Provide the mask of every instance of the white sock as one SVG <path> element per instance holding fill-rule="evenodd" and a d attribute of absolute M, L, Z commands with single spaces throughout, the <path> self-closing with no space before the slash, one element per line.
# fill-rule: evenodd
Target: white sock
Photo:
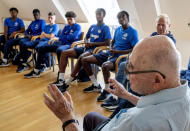
<path fill-rule="evenodd" d="M 3 59 L 3 62 L 7 63 L 8 60 L 7 59 Z"/>
<path fill-rule="evenodd" d="M 64 77 L 65 73 L 59 73 L 59 80 L 62 79 L 60 80 L 65 80 Z"/>
<path fill-rule="evenodd" d="M 93 84 L 93 85 L 97 87 L 99 84 L 96 79 L 94 75 L 92 75 L 88 77 L 90 78 L 90 79 Z"/>
<path fill-rule="evenodd" d="M 75 77 L 71 77 L 71 75 L 68 80 L 67 79 L 66 83 L 68 86 L 74 78 Z"/>
<path fill-rule="evenodd" d="M 34 72 L 37 73 L 41 70 L 38 69 L 35 69 L 34 67 Z"/>

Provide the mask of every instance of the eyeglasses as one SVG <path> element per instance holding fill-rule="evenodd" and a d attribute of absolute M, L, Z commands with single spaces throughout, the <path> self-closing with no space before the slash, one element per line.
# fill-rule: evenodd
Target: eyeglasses
<path fill-rule="evenodd" d="M 139 71 L 131 71 L 131 72 L 128 70 L 129 66 L 130 68 L 129 63 L 125 63 L 127 64 L 126 68 L 127 66 L 126 70 L 126 74 L 130 75 L 131 74 L 135 74 L 148 73 L 154 73 L 152 72 L 159 73 L 165 80 L 166 76 L 164 74 L 159 71 L 155 70 L 151 70 Z"/>

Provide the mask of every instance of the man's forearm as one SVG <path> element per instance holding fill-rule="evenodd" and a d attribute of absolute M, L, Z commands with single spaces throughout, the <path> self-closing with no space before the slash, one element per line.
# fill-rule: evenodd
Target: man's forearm
<path fill-rule="evenodd" d="M 138 101 L 140 98 L 140 97 L 134 95 L 126 91 L 126 96 L 125 94 L 123 98 L 127 100 L 132 103 L 132 104 L 136 106 Z"/>
<path fill-rule="evenodd" d="M 133 49 L 128 49 L 130 50 L 120 50 L 119 49 L 118 54 L 127 54 L 133 51 L 131 50 Z"/>

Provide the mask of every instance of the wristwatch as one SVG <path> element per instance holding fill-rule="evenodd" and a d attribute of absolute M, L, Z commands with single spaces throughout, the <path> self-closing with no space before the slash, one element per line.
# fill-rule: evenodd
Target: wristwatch
<path fill-rule="evenodd" d="M 77 123 L 79 126 L 79 124 L 78 120 L 72 119 L 70 120 L 68 120 L 64 122 L 62 126 L 63 130 L 64 131 L 65 131 L 66 126 L 67 126 L 72 123 Z"/>

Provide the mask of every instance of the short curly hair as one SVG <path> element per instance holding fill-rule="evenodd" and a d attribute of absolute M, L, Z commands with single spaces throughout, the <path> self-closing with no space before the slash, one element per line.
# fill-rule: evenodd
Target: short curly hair
<path fill-rule="evenodd" d="M 99 11 L 103 12 L 105 18 L 106 15 L 106 13 L 105 9 L 101 8 L 97 8 L 96 11 L 96 12 Z"/>
<path fill-rule="evenodd" d="M 120 11 L 117 16 L 118 19 L 121 15 L 125 14 L 127 16 L 128 22 L 129 20 L 129 13 L 126 11 Z"/>
<path fill-rule="evenodd" d="M 72 11 L 68 11 L 67 13 L 66 11 L 65 17 L 77 18 L 76 17 L 78 16 Z"/>
<path fill-rule="evenodd" d="M 16 11 L 18 13 L 19 12 L 17 8 L 13 7 L 9 9 L 9 12 Z"/>

